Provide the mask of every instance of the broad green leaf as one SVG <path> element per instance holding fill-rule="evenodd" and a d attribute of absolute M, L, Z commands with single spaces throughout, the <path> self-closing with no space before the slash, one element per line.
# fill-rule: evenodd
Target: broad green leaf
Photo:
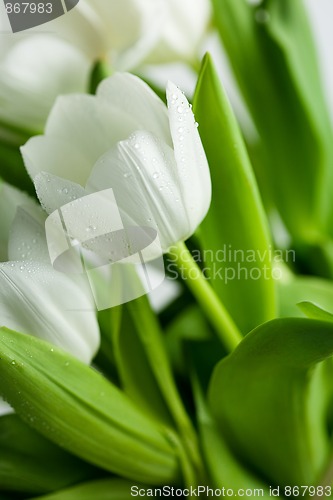
<path fill-rule="evenodd" d="M 206 54 L 199 78 L 194 100 L 194 111 L 200 126 L 200 134 L 210 166 L 213 190 L 211 207 L 200 229 L 200 237 L 204 252 L 206 272 L 210 275 L 211 283 L 240 329 L 246 333 L 259 324 L 275 317 L 275 286 L 272 278 L 271 259 L 271 247 L 265 215 L 254 176 L 242 137 L 232 110 L 212 64 L 210 57 Z"/>
<path fill-rule="evenodd" d="M 239 86 L 262 140 L 266 158 L 265 164 L 276 204 L 286 225 L 295 239 L 312 241 L 320 228 L 322 220 L 330 208 L 331 203 L 328 195 L 323 196 L 323 189 L 331 192 L 332 181 L 329 176 L 333 145 L 330 123 L 322 92 L 314 46 L 302 0 L 265 0 L 261 5 L 254 5 L 242 0 L 213 0 L 217 25 Z"/>
<path fill-rule="evenodd" d="M 83 480 L 93 478 L 96 474 L 93 467 L 71 455 L 44 438 L 22 422 L 17 415 L 8 415 L 0 418 L 0 490 L 4 491 L 23 492 L 33 494 L 38 494 L 50 492 L 69 486 Z"/>
<path fill-rule="evenodd" d="M 298 276 L 292 277 L 290 279 L 278 281 L 277 292 L 278 290 L 279 316 L 284 317 L 305 317 L 301 310 L 297 305 L 299 302 L 312 302 L 324 309 L 331 310 L 333 307 L 333 285 L 331 281 L 313 277 Z"/>
<path fill-rule="evenodd" d="M 253 467 L 273 484 L 288 485 L 313 485 L 317 483 L 327 461 L 329 449 L 329 441 L 326 429 L 326 416 L 330 389 L 327 386 L 326 370 L 329 370 L 332 378 L 331 364 L 319 363 L 333 354 L 333 324 L 309 319 L 292 318 L 275 320 L 258 327 L 247 336 L 233 353 L 218 364 L 211 380 L 209 391 L 209 400 L 211 411 L 217 420 L 220 429 L 229 444 L 239 457 Z"/>
<path fill-rule="evenodd" d="M 260 491 L 260 496 L 265 498 L 269 497 L 268 486 L 258 479 L 243 466 L 232 453 L 225 440 L 218 428 L 210 412 L 198 379 L 195 375 L 192 377 L 193 381 L 194 394 L 197 411 L 197 416 L 199 429 L 203 452 L 206 462 L 209 475 L 215 488 L 230 488 L 236 491 L 240 488 Z"/>
<path fill-rule="evenodd" d="M 34 499 L 35 500 L 92 500 L 90 499 L 99 500 L 108 500 L 112 499 L 117 500 L 129 500 L 133 498 L 131 494 L 131 488 L 134 484 L 120 479 L 113 478 L 108 479 L 103 479 L 81 484 L 68 489 Z M 141 489 L 142 485 L 134 485 Z"/>
<path fill-rule="evenodd" d="M 174 483 L 180 479 L 178 458 L 167 431 L 145 415 L 118 389 L 97 372 L 59 349 L 31 336 L 22 334 L 2 328 L 0 332 L 0 392 L 24 421 L 60 446 L 89 462 L 129 479 L 156 484 Z"/>

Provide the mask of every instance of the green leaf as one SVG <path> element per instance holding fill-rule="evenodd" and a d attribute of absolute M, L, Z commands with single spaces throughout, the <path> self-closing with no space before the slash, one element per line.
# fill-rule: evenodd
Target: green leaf
<path fill-rule="evenodd" d="M 97 474 L 92 467 L 71 455 L 44 438 L 22 422 L 17 415 L 8 415 L 0 418 L 0 490 L 36 494 L 45 493 L 60 489 L 92 477 Z"/>
<path fill-rule="evenodd" d="M 147 417 L 119 390 L 98 373 L 62 351 L 39 339 L 2 328 L 0 332 L 0 392 L 26 422 L 55 443 L 89 462 L 129 479 L 157 484 L 173 483 L 180 480 L 180 470 L 177 455 L 166 430 Z"/>
<path fill-rule="evenodd" d="M 333 285 L 331 281 L 312 277 L 296 276 L 298 277 L 291 277 L 290 279 L 278 281 L 278 292 L 279 314 L 282 317 L 303 317 L 303 315 L 297 304 L 301 302 L 312 302 L 324 309 L 328 310 L 332 309 L 333 299 Z"/>
<path fill-rule="evenodd" d="M 246 333 L 259 324 L 275 316 L 275 288 L 271 273 L 271 248 L 266 219 L 254 176 L 242 137 L 234 115 L 213 66 L 210 58 L 207 54 L 204 59 L 195 94 L 194 107 L 196 118 L 200 124 L 200 134 L 210 166 L 213 190 L 211 207 L 204 221 L 200 227 L 200 238 L 204 250 L 206 271 L 210 274 L 211 283 L 240 329 Z"/>
<path fill-rule="evenodd" d="M 310 302 L 302 302 L 297 304 L 299 308 L 303 311 L 306 316 L 312 319 L 315 319 L 329 322 L 333 322 L 333 314 L 325 310 Z"/>
<path fill-rule="evenodd" d="M 332 378 L 332 363 L 320 363 L 333 353 L 333 323 L 304 319 L 292 318 L 274 320 L 259 327 L 249 334 L 234 352 L 217 365 L 210 384 L 209 393 L 210 408 L 216 418 L 222 433 L 239 457 L 248 463 L 272 483 L 283 485 L 315 485 L 328 458 L 329 442 L 326 429 L 326 416 L 329 396 L 331 392 L 327 386 L 327 368 Z"/>
<path fill-rule="evenodd" d="M 113 478 L 108 479 L 102 479 L 97 481 L 93 481 L 88 483 L 84 483 L 74 487 L 48 495 L 34 499 L 35 500 L 91 500 L 92 498 L 95 500 L 108 500 L 112 499 L 117 500 L 129 500 L 133 498 L 131 491 L 132 483 L 119 479 Z M 135 485 L 140 488 L 140 485 Z"/>
<path fill-rule="evenodd" d="M 275 201 L 285 223 L 295 239 L 311 241 L 316 238 L 327 213 L 333 207 L 328 194 L 332 188 L 332 180 L 329 167 L 332 159 L 332 138 L 330 122 L 323 96 L 314 46 L 302 0 L 265 0 L 259 7 L 242 0 L 213 0 L 217 25 L 239 86 L 262 140 L 266 158 L 265 163 Z M 322 196 L 325 188 L 327 196 Z"/>

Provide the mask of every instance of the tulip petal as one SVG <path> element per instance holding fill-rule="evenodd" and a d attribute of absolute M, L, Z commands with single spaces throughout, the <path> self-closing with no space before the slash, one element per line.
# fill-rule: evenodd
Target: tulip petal
<path fill-rule="evenodd" d="M 80 185 L 63 178 L 44 172 L 40 172 L 35 178 L 35 186 L 38 197 L 43 208 L 49 214 L 53 212 L 53 211 L 74 200 L 85 196 L 85 190 Z"/>
<path fill-rule="evenodd" d="M 0 264 L 0 324 L 5 326 L 43 339 L 66 350 L 84 362 L 89 363 L 96 352 L 99 342 L 99 329 L 91 301 L 89 290 L 82 275 L 75 278 L 80 281 L 75 282 L 64 274 L 54 271 L 51 266 L 34 262 L 10 262 Z"/>
<path fill-rule="evenodd" d="M 46 264 L 50 264 L 50 260 L 47 245 L 45 234 L 45 224 L 46 214 L 36 202 L 32 202 L 28 205 L 23 205 L 18 207 L 11 229 L 8 247 L 9 260 L 14 261 L 30 261 L 41 262 Z"/>
<path fill-rule="evenodd" d="M 179 173 L 180 184 L 182 189 L 182 194 L 190 223 L 191 233 L 193 232 L 203 219 L 207 212 L 211 201 L 211 183 L 208 164 L 191 108 L 185 96 L 172 82 L 168 82 L 167 91 L 167 97 L 169 112 L 170 128 L 174 146 L 174 151 Z"/>
<path fill-rule="evenodd" d="M 21 147 L 21 153 L 28 173 L 33 181 L 40 172 L 47 170 L 50 174 L 54 174 L 80 184 L 84 185 L 85 181 L 91 170 L 91 164 L 89 159 L 81 148 L 75 146 L 65 139 L 43 135 L 31 138 L 25 145 Z"/>
<path fill-rule="evenodd" d="M 0 416 L 2 416 L 13 413 L 14 411 L 11 406 L 0 397 Z"/>
<path fill-rule="evenodd" d="M 191 0 L 168 0 L 166 12 L 164 18 L 164 25 L 161 31 L 159 41 L 149 55 L 146 61 L 149 64 L 159 64 L 177 61 L 178 59 L 192 61 L 197 57 L 199 45 L 202 41 L 207 30 L 209 20 L 211 12 L 210 2 L 206 0 L 196 0 L 195 3 Z"/>
<path fill-rule="evenodd" d="M 184 207 L 178 179 L 178 171 L 171 148 L 151 134 L 141 130 L 132 135 L 130 139 L 119 143 L 116 147 L 105 154 L 96 164 L 87 184 L 87 192 L 93 192 L 112 187 L 124 222 L 141 226 L 154 227 L 158 232 L 162 247 L 165 252 L 174 242 L 186 238 L 189 234 L 189 224 Z"/>
<path fill-rule="evenodd" d="M 10 228 L 15 216 L 16 211 L 18 206 L 25 203 L 29 200 L 29 197 L 24 193 L 4 182 L 0 186 L 0 211 L 1 215 L 0 222 L 0 261 L 6 261 L 8 258 L 8 246 L 9 234 Z"/>
<path fill-rule="evenodd" d="M 137 77 L 128 73 L 117 73 L 110 78 L 104 80 L 99 86 L 97 92 L 97 96 L 105 100 L 108 104 L 118 108 L 121 112 L 133 117 L 138 124 L 137 129 L 145 130 L 152 133 L 164 140 L 168 145 L 172 147 L 172 141 L 170 133 L 167 110 L 166 106 L 147 84 Z"/>
<path fill-rule="evenodd" d="M 49 111 L 58 94 L 86 91 L 88 84 L 90 68 L 89 61 L 77 50 L 65 41 L 49 35 L 42 34 L 31 36 L 18 41 L 8 52 L 1 62 L 0 67 L 0 119 L 10 123 L 16 124 L 29 130 L 42 130 Z"/>

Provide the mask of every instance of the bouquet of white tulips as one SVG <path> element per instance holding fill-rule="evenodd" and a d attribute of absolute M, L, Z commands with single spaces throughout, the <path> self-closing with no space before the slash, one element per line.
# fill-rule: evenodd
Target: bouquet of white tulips
<path fill-rule="evenodd" d="M 0 10 L 0 499 L 91 500 L 179 497 L 332 497 L 333 490 L 333 132 L 326 78 L 329 74 L 321 45 L 325 19 L 333 15 L 332 6 L 323 1 L 287 0 L 58 0 L 31 2 L 4 0 Z"/>

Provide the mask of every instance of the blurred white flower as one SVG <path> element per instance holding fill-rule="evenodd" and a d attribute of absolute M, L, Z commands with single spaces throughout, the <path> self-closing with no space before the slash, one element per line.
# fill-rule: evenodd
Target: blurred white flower
<path fill-rule="evenodd" d="M 119 70 L 126 70 L 136 68 L 143 62 L 158 64 L 176 60 L 192 61 L 195 57 L 200 43 L 207 29 L 211 12 L 209 0 L 135 0 L 80 0 L 76 7 L 65 15 L 47 24 L 47 28 L 70 41 L 78 47 L 94 61 L 107 58 L 112 68 Z"/>
<path fill-rule="evenodd" d="M 167 251 L 174 244 L 189 237 L 201 222 L 208 210 L 211 198 L 211 183 L 208 165 L 191 108 L 182 92 L 173 84 L 169 82 L 167 90 L 168 109 L 144 82 L 130 74 L 117 74 L 101 83 L 95 96 L 81 95 L 60 97 L 51 111 L 44 135 L 30 139 L 21 151 L 28 171 L 35 184 L 36 191 L 43 207 L 49 214 L 72 200 L 103 189 L 112 188 L 121 214 L 125 223 L 151 227 L 157 230 L 163 251 Z"/>
<path fill-rule="evenodd" d="M 145 63 L 152 64 L 158 64 L 178 61 L 195 62 L 198 57 L 199 49 L 207 32 L 208 27 L 211 15 L 211 4 L 209 0 L 167 0 L 163 22 L 163 26 L 157 43 L 146 59 Z"/>
<path fill-rule="evenodd" d="M 165 0 L 81 0 L 76 6 L 66 14 L 44 25 L 45 28 L 68 40 L 79 48 L 93 61 L 108 58 L 111 66 L 120 69 L 135 67 L 150 51 L 155 44 L 164 21 L 165 7 Z"/>
<path fill-rule="evenodd" d="M 85 363 L 90 363 L 99 346 L 99 329 L 89 287 L 82 276 L 77 276 L 76 281 L 62 273 L 55 271 L 50 263 L 44 230 L 45 214 L 35 202 L 29 200 L 27 204 L 18 208 L 11 230 L 8 247 L 9 262 L 0 263 L 0 325 L 14 330 L 41 338 L 69 352 Z"/>
<path fill-rule="evenodd" d="M 54 36 L 42 34 L 29 35 L 9 34 L 0 33 L 0 42 L 2 49 L 0 53 L 0 128 L 2 136 L 8 137 L 8 131 L 13 127 L 26 130 L 31 134 L 41 132 L 44 127 L 45 121 L 56 98 L 60 94 L 66 94 L 74 92 L 84 92 L 88 90 L 89 75 L 91 70 L 89 61 L 81 52 L 67 42 Z"/>

